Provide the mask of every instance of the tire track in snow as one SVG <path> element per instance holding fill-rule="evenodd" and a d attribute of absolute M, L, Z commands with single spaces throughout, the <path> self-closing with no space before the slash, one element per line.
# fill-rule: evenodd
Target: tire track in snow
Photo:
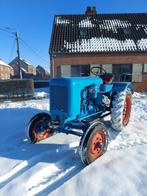
<path fill-rule="evenodd" d="M 72 165 L 69 161 L 70 159 L 73 160 L 75 156 L 68 156 L 67 159 L 63 159 L 63 160 L 58 162 L 58 163 L 51 164 L 40 172 L 31 177 L 27 184 L 26 188 L 30 196 L 31 195 L 46 195 L 50 193 L 56 189 L 73 176 L 77 174 L 84 166 L 82 165 L 81 160 L 76 159 Z M 108 128 L 109 132 L 109 139 L 108 152 L 115 151 L 117 151 L 138 145 L 140 145 L 143 143 L 147 143 L 147 142 L 146 138 L 142 135 L 142 132 L 138 132 L 137 127 L 135 130 L 133 124 L 132 124 L 125 130 L 121 132 L 117 132 L 113 130 L 111 129 L 113 128 Z M 61 168 L 55 165 L 57 165 L 62 165 L 61 169 L 58 168 Z M 128 130 L 132 129 L 130 130 L 134 129 L 134 131 L 134 132 Z"/>
<path fill-rule="evenodd" d="M 61 160 L 49 165 L 38 172 L 32 176 L 29 180 L 26 185 L 26 190 L 28 191 L 28 195 L 37 195 L 48 194 L 60 186 L 66 181 L 75 175 L 79 172 L 85 167 L 82 163 L 79 157 L 74 154 L 69 152 L 69 156 L 66 157 Z"/>
<path fill-rule="evenodd" d="M 128 148 L 138 145 L 147 144 L 147 134 L 146 136 L 141 133 L 143 132 L 138 133 L 138 132 L 134 127 L 134 132 L 129 132 L 131 131 L 125 130 L 123 131 L 118 134 L 115 132 L 111 130 L 110 132 L 109 130 L 109 139 L 108 150 L 106 151 L 115 151 Z M 129 126 L 132 127 L 134 126 Z"/>
<path fill-rule="evenodd" d="M 50 157 L 48 156 L 53 156 L 55 152 L 57 152 L 58 150 L 59 154 L 61 150 L 62 153 L 65 153 L 69 151 L 73 151 L 75 148 L 77 144 L 77 143 L 75 144 L 71 144 L 71 149 L 70 147 L 69 149 L 70 145 L 65 145 L 67 146 L 60 147 L 60 151 L 59 149 L 48 150 L 37 155 L 30 159 L 24 161 L 17 165 L 11 170 L 9 172 L 2 176 L 0 176 L 0 189 L 4 187 L 7 184 L 15 179 L 16 177 L 21 176 L 21 175 L 32 167 L 39 162 L 43 160 L 43 158 Z"/>
<path fill-rule="evenodd" d="M 28 186 L 27 189 L 30 195 L 38 194 L 36 195 L 48 194 L 50 193 L 61 185 L 72 176 L 77 172 L 81 170 L 83 166 L 77 163 L 68 166 L 64 168 L 64 164 L 66 164 L 66 160 L 64 158 L 62 166 L 63 164 L 63 166 L 61 170 L 57 167 L 56 168 L 56 163 L 51 165 L 43 170 L 42 173 L 44 173 L 44 176 L 40 178 L 40 177 L 39 173 L 33 176 L 29 182 L 27 186 Z M 110 151 L 114 151 L 124 149 L 138 145 L 140 145 L 143 143 L 147 143 L 146 137 L 143 136 L 146 136 L 142 134 L 142 131 L 138 133 L 138 129 L 134 123 L 132 122 L 129 127 L 127 127 L 125 131 L 120 132 L 116 132 L 109 128 L 110 136 L 109 134 L 109 139 L 108 152 Z M 35 180 L 36 179 L 40 179 L 33 185 L 32 185 Z M 134 132 L 130 131 L 128 130 L 134 130 Z M 52 170 L 52 173 L 49 172 Z"/>

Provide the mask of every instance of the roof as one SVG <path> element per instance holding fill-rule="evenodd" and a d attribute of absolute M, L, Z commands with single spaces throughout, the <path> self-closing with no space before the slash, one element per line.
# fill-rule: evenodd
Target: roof
<path fill-rule="evenodd" d="M 26 71 L 25 69 L 21 67 L 21 70 L 26 73 L 27 73 L 27 69 Z"/>
<path fill-rule="evenodd" d="M 147 52 L 147 13 L 133 13 L 131 14 L 96 14 L 91 16 L 87 15 L 59 15 L 55 16 L 49 53 L 51 54 L 78 53 L 90 53 L 113 52 Z"/>
<path fill-rule="evenodd" d="M 5 66 L 11 68 L 10 66 L 1 59 L 0 60 L 0 65 Z"/>
<path fill-rule="evenodd" d="M 19 58 L 21 59 L 20 60 L 21 62 L 26 64 L 27 65 L 32 65 L 24 59 Z M 18 62 L 18 57 L 16 57 L 8 64 L 13 64 L 14 62 Z"/>

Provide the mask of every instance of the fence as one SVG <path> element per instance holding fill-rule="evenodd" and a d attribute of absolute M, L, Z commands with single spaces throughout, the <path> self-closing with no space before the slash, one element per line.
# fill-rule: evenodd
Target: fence
<path fill-rule="evenodd" d="M 50 81 L 51 80 L 34 80 L 34 88 L 44 88 L 49 87 Z"/>
<path fill-rule="evenodd" d="M 9 100 L 19 100 L 28 99 L 32 97 L 33 97 L 34 93 L 34 85 L 33 80 L 24 79 L 22 80 L 16 79 L 18 80 L 0 80 L 0 101 Z"/>

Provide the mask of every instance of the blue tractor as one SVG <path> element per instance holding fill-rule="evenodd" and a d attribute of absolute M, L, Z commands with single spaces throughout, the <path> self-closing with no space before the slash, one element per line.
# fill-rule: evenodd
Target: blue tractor
<path fill-rule="evenodd" d="M 51 136 L 56 133 L 62 132 L 63 133 L 76 135 L 81 137 L 79 148 L 79 153 L 82 160 L 87 165 L 91 163 L 106 152 L 108 143 L 108 137 L 106 127 L 100 120 L 109 115 L 111 115 L 111 120 L 112 126 L 115 130 L 120 131 L 128 124 L 130 117 L 132 101 L 132 97 L 133 89 L 131 83 L 112 83 L 113 75 L 110 73 L 106 73 L 106 71 L 100 67 L 93 67 L 91 70 L 92 74 L 97 76 L 95 77 L 77 77 L 55 78 L 51 80 L 50 85 L 50 113 L 40 113 L 36 115 L 30 120 L 27 132 L 28 137 L 31 142 L 35 143 L 46 138 Z"/>

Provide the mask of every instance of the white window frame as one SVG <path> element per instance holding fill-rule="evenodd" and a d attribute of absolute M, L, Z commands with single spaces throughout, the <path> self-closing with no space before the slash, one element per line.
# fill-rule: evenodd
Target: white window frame
<path fill-rule="evenodd" d="M 147 64 L 146 62 L 143 66 L 143 73 L 147 73 Z"/>
<path fill-rule="evenodd" d="M 133 64 L 132 77 L 132 82 L 142 82 L 142 78 L 143 72 L 142 73 L 143 69 L 143 64 Z"/>

